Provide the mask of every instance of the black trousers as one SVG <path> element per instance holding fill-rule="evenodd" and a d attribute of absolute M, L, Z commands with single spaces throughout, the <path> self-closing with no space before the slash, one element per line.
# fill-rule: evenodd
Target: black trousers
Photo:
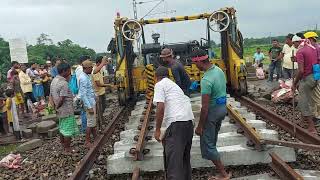
<path fill-rule="evenodd" d="M 107 103 L 105 94 L 103 95 L 99 95 L 99 100 L 101 104 L 101 108 L 102 112 L 103 113 L 106 108 Z"/>
<path fill-rule="evenodd" d="M 5 123 L 6 123 L 4 119 L 5 118 L 4 113 L 0 113 L 0 132 L 1 134 L 5 134 L 6 132 L 4 125 L 5 126 L 4 122 Z"/>
<path fill-rule="evenodd" d="M 167 129 L 163 139 L 164 155 L 164 163 L 166 174 L 166 180 L 191 180 L 192 170 L 190 160 L 190 152 L 192 144 L 192 139 L 194 130 L 193 127 L 193 123 L 190 119 L 190 121 L 181 121 L 172 123 Z"/>

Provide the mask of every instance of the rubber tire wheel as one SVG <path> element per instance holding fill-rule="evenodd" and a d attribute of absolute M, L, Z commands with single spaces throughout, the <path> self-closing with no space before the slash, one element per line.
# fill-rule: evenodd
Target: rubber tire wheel
<path fill-rule="evenodd" d="M 246 79 L 241 79 L 243 80 L 239 80 L 239 88 L 240 86 L 239 92 L 241 96 L 244 95 L 246 95 L 248 92 L 247 83 Z"/>
<path fill-rule="evenodd" d="M 125 106 L 126 104 L 126 96 L 124 90 L 119 90 L 118 95 L 118 101 L 120 106 Z"/>

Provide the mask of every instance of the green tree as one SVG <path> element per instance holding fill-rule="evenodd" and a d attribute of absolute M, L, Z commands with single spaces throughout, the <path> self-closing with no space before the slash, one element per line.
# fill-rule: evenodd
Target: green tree
<path fill-rule="evenodd" d="M 0 76 L 0 82 L 2 83 L 6 81 L 6 72 L 10 69 L 11 65 L 10 60 L 10 56 L 9 43 L 2 38 L 0 36 L 0 67 L 1 71 Z"/>
<path fill-rule="evenodd" d="M 52 38 L 51 40 L 49 37 L 49 35 L 42 33 L 41 33 L 39 37 L 37 39 L 37 43 L 38 45 L 43 44 L 53 44 Z"/>

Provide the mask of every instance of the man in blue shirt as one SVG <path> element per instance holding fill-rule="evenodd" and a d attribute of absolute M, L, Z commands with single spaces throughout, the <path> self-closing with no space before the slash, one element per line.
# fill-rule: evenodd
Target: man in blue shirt
<path fill-rule="evenodd" d="M 163 62 L 168 65 L 172 72 L 175 82 L 183 91 L 185 95 L 190 96 L 189 87 L 190 89 L 191 82 L 189 77 L 182 64 L 176 61 L 173 57 L 173 53 L 171 49 L 166 48 L 164 49 L 163 49 L 161 53 L 160 58 L 162 58 Z"/>
<path fill-rule="evenodd" d="M 260 48 L 258 47 L 256 52 L 253 57 L 254 58 L 254 62 L 257 68 L 259 64 L 263 62 L 261 61 L 263 61 L 265 57 L 263 53 L 262 53 Z"/>
<path fill-rule="evenodd" d="M 84 108 L 86 111 L 87 122 L 86 135 L 86 140 L 85 145 L 89 148 L 91 148 L 90 136 L 92 133 L 94 140 L 96 136 L 96 106 L 95 95 L 90 75 L 91 74 L 93 69 L 93 65 L 92 61 L 88 60 L 85 60 L 82 64 L 83 70 L 84 71 L 79 74 L 79 94 L 80 98 L 83 102 Z"/>
<path fill-rule="evenodd" d="M 59 59 L 57 59 L 55 63 L 55 66 L 52 68 L 51 73 L 51 77 L 54 78 L 59 74 L 57 68 L 60 63 L 61 65 L 61 60 Z"/>

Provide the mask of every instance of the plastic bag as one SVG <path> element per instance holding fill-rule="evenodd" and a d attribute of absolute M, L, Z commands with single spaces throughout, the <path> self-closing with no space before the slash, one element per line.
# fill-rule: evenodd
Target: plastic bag
<path fill-rule="evenodd" d="M 21 167 L 21 156 L 19 153 L 18 155 L 12 154 L 8 154 L 7 156 L 3 158 L 0 162 L 0 167 L 6 167 L 10 169 L 16 169 Z"/>
<path fill-rule="evenodd" d="M 314 64 L 313 67 L 313 74 L 314 80 L 317 80 L 315 81 L 320 80 L 320 64 Z"/>
<path fill-rule="evenodd" d="M 76 76 L 75 74 L 73 75 L 72 75 L 70 80 L 69 83 L 69 87 L 71 91 L 74 95 L 78 94 L 79 89 Z"/>

